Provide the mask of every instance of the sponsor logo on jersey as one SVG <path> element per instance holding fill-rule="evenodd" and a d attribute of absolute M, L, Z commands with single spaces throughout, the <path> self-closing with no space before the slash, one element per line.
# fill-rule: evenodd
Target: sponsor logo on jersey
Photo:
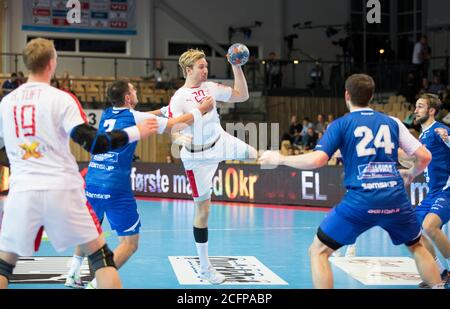
<path fill-rule="evenodd" d="M 358 180 L 365 179 L 375 179 L 384 178 L 395 177 L 399 175 L 394 162 L 370 162 L 369 164 L 359 165 L 358 168 L 359 173 Z"/>
<path fill-rule="evenodd" d="M 28 145 L 27 143 L 21 144 L 19 146 L 24 152 L 22 158 L 23 160 L 27 160 L 31 158 L 35 158 L 38 159 L 42 157 L 42 155 L 38 148 L 40 144 L 39 142 L 35 141 Z"/>
<path fill-rule="evenodd" d="M 98 154 L 94 156 L 94 160 L 96 161 L 103 162 L 118 162 L 118 153 L 112 152 L 107 152 L 109 153 Z"/>

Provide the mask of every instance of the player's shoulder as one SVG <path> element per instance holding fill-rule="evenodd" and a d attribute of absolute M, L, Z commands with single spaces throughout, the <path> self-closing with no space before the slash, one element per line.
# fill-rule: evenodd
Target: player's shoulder
<path fill-rule="evenodd" d="M 202 83 L 200 87 L 203 89 L 214 90 L 222 87 L 223 85 L 213 81 L 206 81 Z"/>
<path fill-rule="evenodd" d="M 155 118 L 156 116 L 150 113 L 146 112 L 138 111 L 133 109 L 129 109 L 129 111 L 135 118 L 136 119 L 144 119 Z"/>
<path fill-rule="evenodd" d="M 449 127 L 443 123 L 438 121 L 436 121 L 433 127 L 435 128 L 439 128 L 446 129 L 448 131 L 450 131 L 450 127 Z"/>
<path fill-rule="evenodd" d="M 70 104 L 74 104 L 81 105 L 81 104 L 78 98 L 75 94 L 50 86 L 46 89 L 48 89 L 48 91 L 53 97 L 58 99 L 57 101 L 62 102 L 60 101 Z"/>
<path fill-rule="evenodd" d="M 178 98 L 182 96 L 183 96 L 186 91 L 186 88 L 185 87 L 181 87 L 177 89 L 173 94 L 171 98 L 171 100 L 174 99 Z"/>

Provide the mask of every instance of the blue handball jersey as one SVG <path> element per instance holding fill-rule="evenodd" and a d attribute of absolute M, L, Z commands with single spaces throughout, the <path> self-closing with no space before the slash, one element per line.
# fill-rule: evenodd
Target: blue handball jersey
<path fill-rule="evenodd" d="M 389 206 L 385 203 L 395 198 L 400 204 L 408 200 L 404 186 L 403 181 L 397 169 L 398 151 L 399 146 L 409 155 L 413 154 L 421 144 L 414 138 L 399 120 L 368 108 L 360 108 L 332 122 L 323 137 L 318 143 L 315 150 L 324 151 L 330 158 L 339 149 L 343 158 L 345 171 L 345 185 L 347 192 L 343 201 L 351 206 L 368 207 L 376 206 L 378 207 Z"/>
<path fill-rule="evenodd" d="M 450 190 L 450 149 L 435 131 L 436 128 L 444 128 L 450 133 L 450 128 L 439 122 L 435 122 L 425 129 L 424 129 L 419 138 L 420 142 L 425 145 L 432 155 L 432 159 L 425 172 L 426 179 L 429 189 L 429 193 L 436 193 L 445 190 Z"/>
<path fill-rule="evenodd" d="M 130 176 L 134 152 L 138 142 L 132 142 L 122 147 L 106 153 L 94 155 L 91 159 L 86 177 L 86 185 L 120 190 L 131 190 Z M 108 132 L 114 130 L 123 129 L 132 126 L 145 119 L 156 117 L 159 126 L 158 131 L 159 134 L 163 133 L 167 124 L 167 119 L 155 116 L 151 114 L 140 112 L 126 108 L 108 108 L 103 113 L 99 125 L 98 133 Z"/>

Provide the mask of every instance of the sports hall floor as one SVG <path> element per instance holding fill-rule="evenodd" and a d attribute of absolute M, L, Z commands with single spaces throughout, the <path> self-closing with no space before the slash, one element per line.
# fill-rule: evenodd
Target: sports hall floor
<path fill-rule="evenodd" d="M 307 289 L 312 287 L 308 255 L 308 247 L 320 222 L 326 214 L 326 209 L 268 205 L 226 204 L 214 202 L 211 210 L 209 224 L 209 238 L 210 254 L 216 267 L 227 276 L 227 282 L 219 288 L 254 289 L 266 288 L 275 289 Z M 142 223 L 139 251 L 119 270 L 125 288 L 164 289 L 191 289 L 218 288 L 200 280 L 196 275 L 196 260 L 188 256 L 196 256 L 192 232 L 192 221 L 194 209 L 193 201 L 178 200 L 138 199 L 138 205 Z M 406 248 L 393 246 L 385 232 L 375 227 L 357 240 L 357 258 L 334 258 L 333 268 L 335 276 L 335 287 L 344 289 L 365 288 L 417 288 L 418 278 Z M 10 289 L 34 288 L 64 288 L 64 275 L 69 266 L 71 250 L 58 255 L 44 237 L 39 253 L 33 258 L 20 260 Z M 113 249 L 117 244 L 117 237 L 106 222 L 103 227 L 108 242 Z M 343 264 L 347 273 L 335 264 Z M 89 275 L 86 266 L 83 274 Z M 444 231 L 449 235 L 448 226 Z"/>

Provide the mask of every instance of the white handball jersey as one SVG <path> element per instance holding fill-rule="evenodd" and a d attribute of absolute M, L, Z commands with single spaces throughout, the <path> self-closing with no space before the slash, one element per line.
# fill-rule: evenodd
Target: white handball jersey
<path fill-rule="evenodd" d="M 205 97 L 209 96 L 213 97 L 216 101 L 220 101 L 227 102 L 230 98 L 232 94 L 232 88 L 212 82 L 204 82 L 199 87 L 193 88 L 189 88 L 183 87 L 177 90 L 171 99 L 168 109 L 169 117 L 177 117 L 187 113 L 199 107 L 200 103 Z M 220 119 L 216 107 L 200 119 L 190 126 L 181 131 L 182 134 L 194 137 L 192 143 L 196 145 L 202 145 L 214 142 L 218 137 L 224 131 L 220 123 Z"/>
<path fill-rule="evenodd" d="M 2 99 L 0 106 L 0 135 L 4 140 L 11 167 L 10 188 L 15 191 L 40 190 L 70 189 L 82 187 L 83 181 L 79 173 L 77 164 L 69 148 L 70 133 L 73 128 L 86 122 L 86 116 L 75 96 L 44 83 L 30 82 L 24 84 Z"/>

